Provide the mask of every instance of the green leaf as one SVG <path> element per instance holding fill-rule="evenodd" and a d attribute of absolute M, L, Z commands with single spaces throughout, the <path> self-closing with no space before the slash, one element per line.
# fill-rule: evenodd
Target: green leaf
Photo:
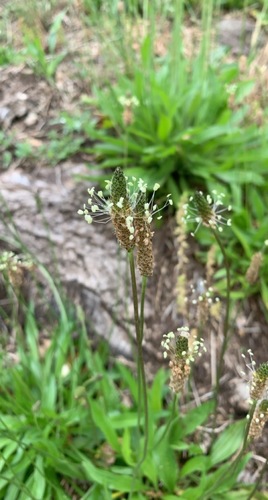
<path fill-rule="evenodd" d="M 215 494 L 218 493 L 227 493 L 233 488 L 236 483 L 238 476 L 250 458 L 250 453 L 242 458 L 235 466 L 230 462 L 225 463 L 219 467 L 218 467 L 216 471 L 210 474 L 203 475 L 200 482 L 200 486 L 202 490 L 201 498 L 208 500 L 212 498 L 217 498 Z"/>
<path fill-rule="evenodd" d="M 180 477 L 184 477 L 196 471 L 204 472 L 209 469 L 210 462 L 210 458 L 207 456 L 203 455 L 199 455 L 192 458 L 188 459 L 186 463 L 182 468 L 180 472 Z"/>
<path fill-rule="evenodd" d="M 155 375 L 152 386 L 150 390 L 150 403 L 151 409 L 155 412 L 161 411 L 162 407 L 163 389 L 165 383 L 169 374 L 162 369 L 158 371 L 159 372 Z"/>
<path fill-rule="evenodd" d="M 39 499 L 42 499 L 44 495 L 46 487 L 46 480 L 44 468 L 44 460 L 42 456 L 37 456 L 36 459 L 35 463 L 35 467 L 33 475 L 33 483 L 31 489 L 32 495 Z"/>
<path fill-rule="evenodd" d="M 88 479 L 110 489 L 115 490 L 122 492 L 142 491 L 146 489 L 146 486 L 132 475 L 129 476 L 116 474 L 116 473 L 95 467 L 86 457 L 83 457 L 81 462 L 84 470 Z"/>
<path fill-rule="evenodd" d="M 202 500 L 203 500 L 202 492 L 203 490 L 199 487 L 197 488 L 188 488 L 183 492 L 181 493 L 179 498 L 183 500 L 200 500 L 202 497 Z"/>
<path fill-rule="evenodd" d="M 267 310 L 268 310 L 268 287 L 264 279 L 261 279 L 261 293 L 262 299 Z"/>
<path fill-rule="evenodd" d="M 120 446 L 116 432 L 114 430 L 109 417 L 107 414 L 97 401 L 90 400 L 90 406 L 92 417 L 97 428 L 101 430 L 108 442 L 115 451 L 120 451 Z"/>
<path fill-rule="evenodd" d="M 142 42 L 141 48 L 140 50 L 143 66 L 145 67 L 150 65 L 152 58 L 152 38 L 149 33 L 144 39 Z"/>
<path fill-rule="evenodd" d="M 235 423 L 231 423 L 225 431 L 221 433 L 213 445 L 212 449 L 210 454 L 211 466 L 215 465 L 231 457 L 239 448 L 242 444 L 245 430 L 245 423 L 243 420 Z"/>
<path fill-rule="evenodd" d="M 11 455 L 15 452 L 16 448 L 19 446 L 17 442 L 8 438 L 6 439 L 7 443 L 3 450 L 1 450 L 0 461 L 0 472 L 3 470 L 6 465 L 6 463 Z"/>
<path fill-rule="evenodd" d="M 132 372 L 125 366 L 122 364 L 117 363 L 119 364 L 116 365 L 119 372 L 123 381 L 125 382 L 125 386 L 127 387 L 131 394 L 134 399 L 135 403 L 138 403 L 138 388 L 137 381 L 134 377 Z"/>
<path fill-rule="evenodd" d="M 173 124 L 171 119 L 169 116 L 165 115 L 161 115 L 159 119 L 157 131 L 157 135 L 159 139 L 159 140 L 164 142 L 169 136 L 171 132 Z"/>
<path fill-rule="evenodd" d="M 136 412 L 122 412 L 122 411 L 115 414 L 111 414 L 109 418 L 112 428 L 115 430 L 125 428 L 123 429 L 130 428 L 136 428 L 137 426 L 138 417 Z"/>
<path fill-rule="evenodd" d="M 243 82 L 239 82 L 239 84 L 235 93 L 235 103 L 238 104 L 242 102 L 250 93 L 253 89 L 255 85 L 255 81 L 245 81 Z"/>
<path fill-rule="evenodd" d="M 39 360 L 38 341 L 38 334 L 39 336 L 38 330 L 35 319 L 33 315 L 33 313 L 32 308 L 30 308 L 27 315 L 25 328 L 26 330 L 26 335 L 27 343 L 29 347 L 31 355 L 31 358 L 35 360 Z"/>
<path fill-rule="evenodd" d="M 0 478 L 0 490 L 11 483 L 12 479 L 17 477 L 20 473 L 22 477 L 26 472 L 28 468 L 32 463 L 32 457 L 30 453 L 25 453 L 22 457 L 22 458 L 17 461 L 17 457 L 21 456 L 22 454 L 17 453 L 14 459 L 10 465 L 10 469 L 9 467 Z"/>
<path fill-rule="evenodd" d="M 233 224 L 232 225 L 232 230 L 241 244 L 245 252 L 245 253 L 249 260 L 250 262 L 252 252 L 249 244 L 243 231 L 241 231 L 235 223 Z"/>
<path fill-rule="evenodd" d="M 143 463 L 141 467 L 143 473 L 153 484 L 155 488 L 157 487 L 158 477 L 158 468 L 151 454 L 147 454 L 146 460 Z"/>
<path fill-rule="evenodd" d="M 170 445 L 169 435 L 166 435 L 159 444 L 153 451 L 153 456 L 158 472 L 158 476 L 160 480 L 164 485 L 168 491 L 173 491 L 177 482 L 178 468 L 176 461 L 176 457 L 174 452 Z"/>
<path fill-rule="evenodd" d="M 56 380 L 54 374 L 50 374 L 52 375 L 47 379 L 44 379 L 44 388 L 42 396 L 42 407 L 47 410 L 56 410 L 57 387 Z"/>
<path fill-rule="evenodd" d="M 111 495 L 107 489 L 107 488 L 104 487 L 98 484 L 96 484 L 80 499 L 83 500 L 110 500 L 112 499 Z"/>
<path fill-rule="evenodd" d="M 252 485 L 251 488 L 245 489 L 237 489 L 234 491 L 233 492 L 229 491 L 225 494 L 221 494 L 217 497 L 218 499 L 219 500 L 238 500 L 236 499 L 243 500 L 248 500 L 250 492 L 250 489 L 252 489 Z M 253 498 L 261 500 L 261 497 L 254 496 Z M 264 499 L 262 500 L 267 500 L 267 496 L 266 495 L 262 497 Z M 215 500 L 217 500 L 216 497 L 215 495 Z"/>
<path fill-rule="evenodd" d="M 121 448 L 121 452 L 123 457 L 125 461 L 128 465 L 132 466 L 134 465 L 133 454 L 131 448 L 131 439 L 130 432 L 128 428 L 127 427 L 124 431 L 122 441 Z"/>
<path fill-rule="evenodd" d="M 265 180 L 263 176 L 256 171 L 256 169 L 251 171 L 247 171 L 240 169 L 236 169 L 226 172 L 215 172 L 215 177 L 216 177 L 226 183 L 231 183 L 235 182 L 239 185 L 248 184 L 258 186 L 262 186 L 265 184 Z"/>
<path fill-rule="evenodd" d="M 214 401 L 208 401 L 190 411 L 184 416 L 182 418 L 182 428 L 183 436 L 186 436 L 194 432 L 198 426 L 202 425 L 213 412 L 214 405 Z"/>

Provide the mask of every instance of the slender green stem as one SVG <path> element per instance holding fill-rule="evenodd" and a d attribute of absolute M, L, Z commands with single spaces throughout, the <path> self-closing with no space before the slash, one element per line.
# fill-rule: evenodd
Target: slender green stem
<path fill-rule="evenodd" d="M 139 468 L 144 461 L 146 457 L 148 448 L 149 432 L 149 419 L 148 406 L 147 389 L 145 371 L 143 355 L 142 348 L 142 343 L 138 341 L 138 355 L 140 362 L 140 381 L 142 389 L 143 400 L 144 420 L 144 444 L 143 453 L 138 465 Z"/>
<path fill-rule="evenodd" d="M 216 376 L 216 381 L 214 389 L 215 409 L 215 421 L 218 402 L 219 388 L 220 384 L 220 380 L 222 373 L 224 358 L 228 345 L 229 338 L 228 331 L 229 333 L 230 311 L 230 295 L 231 287 L 230 268 L 228 259 L 226 253 L 225 249 L 216 231 L 212 229 L 213 234 L 219 246 L 223 256 L 226 273 L 226 305 L 224 322 L 223 331 L 223 340 L 219 357 Z"/>
<path fill-rule="evenodd" d="M 143 339 L 144 329 L 144 309 L 146 290 L 147 282 L 147 278 L 148 277 L 144 276 L 142 278 L 142 289 L 141 294 L 140 313 L 140 327 L 141 343 Z"/>
<path fill-rule="evenodd" d="M 128 252 L 132 287 L 135 326 L 137 345 L 137 349 L 138 387 L 138 402 L 139 422 L 140 420 L 140 415 L 142 404 L 142 398 L 143 400 L 144 422 L 144 444 L 143 453 L 141 458 L 136 467 L 139 468 L 147 456 L 149 432 L 149 416 L 148 407 L 147 388 L 143 355 L 142 344 L 143 325 L 139 316 L 138 299 L 136 278 L 134 256 L 133 251 Z M 144 304 L 144 298 L 143 296 L 141 311 L 143 311 Z M 143 295 L 145 295 L 145 290 L 146 280 L 143 289 Z M 143 312 L 142 313 L 142 320 L 143 322 Z"/>
<path fill-rule="evenodd" d="M 130 269 L 131 278 L 132 292 L 133 303 L 134 313 L 135 328 L 137 343 L 141 342 L 140 341 L 140 325 L 139 314 L 138 299 L 137 286 L 135 270 L 135 266 L 133 250 L 132 250 L 128 252 L 128 254 Z"/>
<path fill-rule="evenodd" d="M 172 408 L 171 412 L 170 417 L 165 427 L 165 429 L 163 433 L 158 440 L 154 446 L 154 448 L 157 448 L 164 438 L 168 432 L 174 419 L 175 413 L 176 413 L 176 409 L 178 402 L 178 395 L 179 394 L 175 393 L 173 399 Z"/>
<path fill-rule="evenodd" d="M 248 500 L 252 499 L 258 488 L 261 482 L 263 476 L 268 467 L 268 459 L 267 459 L 259 475 L 258 479 L 255 484 L 247 499 Z"/>

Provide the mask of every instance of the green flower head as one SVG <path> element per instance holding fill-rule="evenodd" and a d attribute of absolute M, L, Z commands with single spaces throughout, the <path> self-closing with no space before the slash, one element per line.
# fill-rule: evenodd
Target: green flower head
<path fill-rule="evenodd" d="M 139 246 L 143 245 L 143 250 L 139 253 L 144 255 L 144 248 L 146 247 L 146 254 L 151 254 L 151 247 L 150 245 L 152 233 L 149 227 L 155 214 L 159 213 L 162 209 L 168 205 L 172 205 L 172 201 L 169 194 L 167 197 L 166 202 L 160 209 L 154 202 L 155 193 L 160 186 L 157 182 L 153 188 L 153 193 L 149 201 L 147 201 L 147 184 L 141 179 L 137 179 L 133 177 L 129 180 L 124 174 L 122 168 L 118 167 L 115 171 L 111 180 L 106 180 L 106 189 L 108 193 L 107 199 L 101 190 L 97 191 L 94 187 L 88 189 L 89 199 L 82 209 L 78 210 L 78 214 L 84 216 L 86 222 L 90 224 L 94 221 L 105 223 L 111 220 L 113 225 L 116 236 L 119 244 L 129 252 L 139 241 Z M 152 267 L 151 258 L 144 261 L 140 258 L 143 273 L 150 267 L 148 274 L 150 276 Z M 144 232 L 145 237 L 143 239 L 141 228 Z M 159 214 L 156 218 L 160 219 Z M 136 239 L 137 233 L 139 235 Z"/>
<path fill-rule="evenodd" d="M 217 191 L 212 191 L 214 198 L 209 195 L 205 196 L 202 191 L 197 191 L 189 200 L 190 203 L 184 204 L 184 222 L 196 222 L 197 226 L 195 230 L 192 234 L 193 237 L 202 224 L 206 227 L 216 229 L 221 233 L 223 229 L 223 225 L 231 226 L 231 219 L 223 216 L 222 213 L 232 210 L 232 206 L 224 207 L 222 202 L 224 195 L 223 193 L 217 194 Z"/>

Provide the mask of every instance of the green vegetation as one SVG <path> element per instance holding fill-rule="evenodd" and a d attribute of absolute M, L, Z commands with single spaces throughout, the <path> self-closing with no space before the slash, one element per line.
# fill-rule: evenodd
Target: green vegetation
<path fill-rule="evenodd" d="M 99 346 L 98 352 L 93 352 L 87 335 L 82 312 L 78 310 L 78 317 L 68 316 L 62 303 L 60 319 L 51 332 L 48 344 L 40 345 L 40 331 L 33 304 L 24 307 L 25 326 L 17 331 L 17 355 L 19 361 L 15 363 L 2 351 L 1 358 L 0 428 L 1 432 L 0 443 L 1 455 L 0 498 L 65 499 L 72 492 L 82 498 L 111 498 L 111 492 L 141 499 L 146 498 L 149 491 L 161 491 L 164 499 L 170 500 L 180 494 L 184 498 L 227 498 L 232 489 L 243 498 L 247 498 L 249 489 L 237 483 L 237 478 L 249 458 L 248 454 L 230 470 L 229 458 L 242 446 L 244 422 L 233 423 L 215 439 L 208 455 L 192 437 L 200 426 L 206 422 L 213 409 L 213 402 L 206 402 L 191 410 L 185 415 L 177 410 L 177 396 L 172 400 L 166 389 L 167 374 L 163 369 L 158 372 L 148 392 L 149 430 L 148 454 L 137 470 L 137 461 L 144 443 L 144 436 L 138 425 L 143 423 L 139 416 L 139 386 L 132 373 L 126 366 L 114 362 L 106 346 Z"/>
<path fill-rule="evenodd" d="M 83 310 L 73 308 L 61 296 L 52 278 L 46 274 L 58 310 L 47 317 L 45 341 L 37 303 L 26 301 L 13 278 L 24 263 L 12 254 L 0 254 L 0 291 L 8 299 L 0 303 L 0 499 L 39 500 L 79 498 L 93 500 L 119 498 L 138 500 L 153 498 L 201 500 L 264 499 L 260 485 L 268 464 L 268 457 L 254 484 L 241 484 L 239 475 L 251 461 L 250 446 L 262 433 L 268 414 L 265 396 L 267 362 L 253 369 L 248 420 L 232 421 L 223 430 L 218 420 L 224 362 L 233 331 L 233 316 L 247 297 L 260 296 L 264 316 L 268 317 L 268 129 L 266 117 L 268 108 L 266 87 L 249 68 L 256 55 L 252 49 L 241 70 L 241 62 L 215 43 L 212 26 L 222 12 L 240 8 L 243 21 L 249 13 L 259 22 L 257 32 L 267 24 L 268 0 L 262 2 L 222 0 L 195 1 L 143 0 L 90 0 L 61 2 L 32 0 L 28 5 L 20 1 L 0 7 L 0 70 L 4 72 L 16 65 L 43 84 L 41 92 L 52 92 L 43 109 L 44 118 L 39 124 L 35 142 L 31 136 L 34 125 L 29 124 L 29 141 L 20 137 L 24 113 L 4 122 L 11 108 L 3 106 L 3 128 L 0 132 L 0 149 L 2 170 L 27 162 L 52 168 L 67 159 L 84 158 L 88 165 L 88 181 L 97 180 L 104 192 L 90 191 L 88 203 L 79 212 L 90 223 L 101 206 L 112 220 L 117 239 L 127 253 L 132 287 L 136 341 L 136 371 L 117 361 L 104 343 L 93 349 L 89 339 Z M 194 403 L 190 366 L 201 363 L 194 346 L 202 347 L 206 324 L 183 315 L 186 324 L 175 333 L 165 332 L 163 343 L 172 377 L 163 367 L 148 384 L 143 358 L 144 314 L 147 280 L 152 273 L 153 264 L 151 219 L 157 207 L 149 199 L 158 189 L 160 199 L 174 200 L 170 215 L 177 213 L 178 256 L 182 278 L 173 294 L 190 295 L 187 270 L 183 268 L 189 237 L 178 216 L 183 211 L 191 233 L 196 230 L 199 265 L 207 266 L 208 254 L 216 244 L 211 283 L 224 302 L 221 321 L 216 319 L 221 340 L 209 401 Z M 117 193 L 103 182 L 113 174 L 124 182 L 124 175 L 141 179 L 135 195 L 130 193 L 128 183 Z M 210 307 L 210 291 L 202 290 L 196 301 L 198 312 L 201 302 Z M 8 351 L 10 331 L 16 334 L 12 355 Z M 198 332 L 192 348 L 187 340 L 192 330 Z M 198 33 L 189 42 L 185 30 L 189 27 Z M 69 87 L 80 89 L 72 94 L 73 102 L 67 104 Z M 223 209 L 229 207 L 230 219 L 224 219 Z M 137 269 L 141 274 L 141 290 L 136 279 Z M 194 193 L 188 206 L 182 200 Z M 218 230 L 222 221 L 227 226 L 221 234 Z M 205 321 L 211 318 L 207 308 Z M 211 343 L 207 335 L 203 343 Z"/>

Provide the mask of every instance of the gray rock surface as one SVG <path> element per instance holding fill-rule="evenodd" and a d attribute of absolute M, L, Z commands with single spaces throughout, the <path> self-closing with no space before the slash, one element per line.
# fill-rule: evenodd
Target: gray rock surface
<path fill-rule="evenodd" d="M 88 225 L 76 212 L 87 199 L 87 183 L 77 185 L 73 178 L 74 174 L 87 173 L 84 165 L 76 166 L 69 163 L 48 172 L 47 168 L 34 174 L 26 173 L 22 170 L 8 170 L 0 175 L 1 210 L 0 229 L 3 241 L 15 242 L 14 224 L 19 238 L 33 256 L 51 272 L 52 276 L 59 276 L 60 281 L 67 290 L 74 301 L 81 303 L 85 311 L 87 323 L 91 332 L 109 340 L 111 347 L 126 356 L 131 354 L 128 326 L 133 334 L 134 330 L 128 319 L 132 317 L 130 288 L 126 278 L 126 254 L 119 249 L 110 225 Z M 12 224 L 8 222 L 11 215 Z"/>

